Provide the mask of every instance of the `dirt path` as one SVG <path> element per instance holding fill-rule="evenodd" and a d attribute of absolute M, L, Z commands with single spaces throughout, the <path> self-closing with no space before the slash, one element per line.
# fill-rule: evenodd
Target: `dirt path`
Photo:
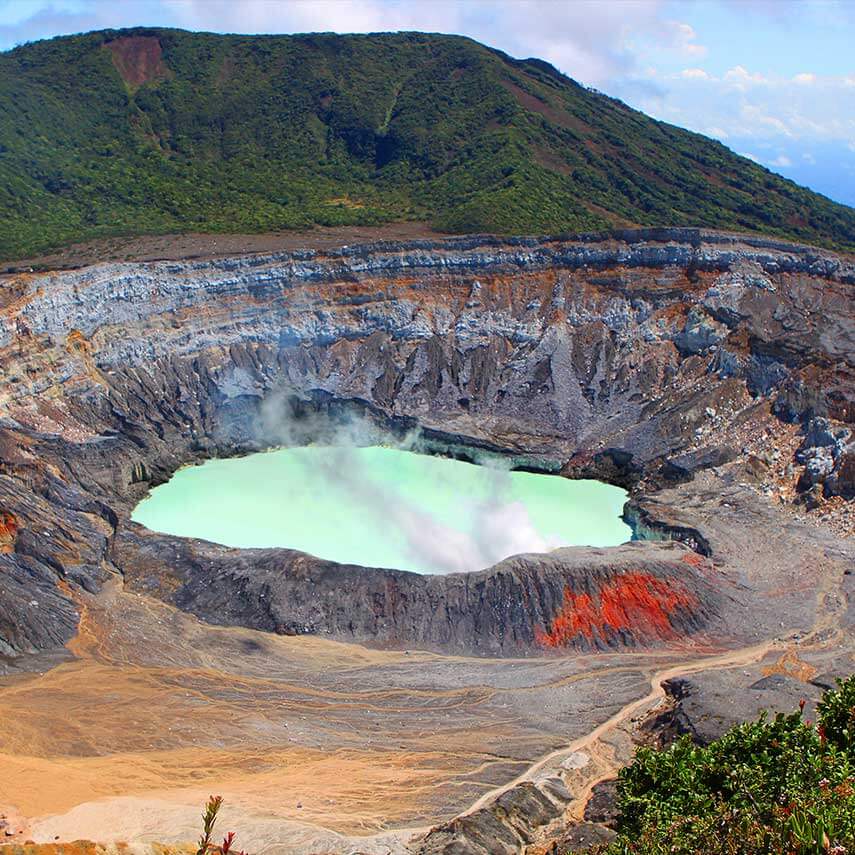
<path fill-rule="evenodd" d="M 318 640 L 297 642 L 242 629 L 208 626 L 147 597 L 124 592 L 118 579 L 96 599 L 81 604 L 80 632 L 70 646 L 78 659 L 37 679 L 5 686 L 5 699 L 11 711 L 25 706 L 42 710 L 46 722 L 41 729 L 31 715 L 18 717 L 17 791 L 28 774 L 41 796 L 48 780 L 77 795 L 63 805 L 59 796 L 30 813 L 37 819 L 28 830 L 21 815 L 14 818 L 17 826 L 41 842 L 104 833 L 141 843 L 158 838 L 159 829 L 166 828 L 189 840 L 198 825 L 198 804 L 226 778 L 230 819 L 252 851 L 280 851 L 283 838 L 310 847 L 344 852 L 350 843 L 367 853 L 400 852 L 428 831 L 422 820 L 442 814 L 449 787 L 469 786 L 469 807 L 461 815 L 471 814 L 517 785 L 561 773 L 575 797 L 555 824 L 536 830 L 539 838 L 558 824 L 580 820 L 593 786 L 614 774 L 632 758 L 634 721 L 666 697 L 661 683 L 671 678 L 756 664 L 771 654 L 835 645 L 839 616 L 846 602 L 832 573 L 815 594 L 820 605 L 816 622 L 807 635 L 782 630 L 778 638 L 731 651 L 695 647 L 600 658 L 582 671 L 534 671 L 509 682 L 492 674 L 493 663 L 432 655 L 368 650 Z M 540 743 L 547 752 L 529 764 L 473 748 L 444 727 L 462 713 L 509 737 L 519 738 L 520 722 L 504 713 L 483 717 L 491 704 L 544 703 L 539 692 L 572 690 L 561 701 L 577 700 L 576 688 L 592 678 L 626 678 L 634 673 L 633 690 L 612 701 L 613 715 L 558 749 L 548 750 L 566 730 L 558 729 Z M 75 758 L 72 746 L 42 745 L 36 738 L 49 731 L 51 704 L 62 705 L 68 729 L 79 725 L 81 745 L 100 734 L 136 733 L 134 745 L 99 746 L 98 756 Z M 259 746 L 224 746 L 219 754 L 208 746 L 203 731 L 238 736 L 244 731 L 276 734 Z M 438 669 L 435 687 L 389 685 L 388 668 L 404 675 L 412 669 Z M 197 728 L 183 734 L 184 754 L 173 743 L 152 745 L 176 723 L 193 720 Z M 366 727 L 382 752 L 353 751 L 352 729 Z M 115 716 L 86 708 L 87 696 L 119 696 Z M 309 749 L 300 733 L 309 726 L 316 706 L 324 728 L 307 740 L 323 739 L 323 748 Z M 427 746 L 406 742 L 414 724 L 425 733 L 440 729 L 443 738 Z M 376 672 L 378 685 L 338 685 L 355 668 L 361 679 Z M 577 751 L 587 754 L 584 767 L 563 773 L 560 762 Z M 395 732 L 374 733 L 376 719 L 403 717 Z M 497 763 L 504 768 L 479 786 L 492 787 L 479 796 L 478 777 Z M 300 793 L 301 806 L 280 805 L 282 792 Z M 502 675 L 530 666 L 530 662 L 503 662 Z M 249 643 L 264 647 L 258 663 L 244 652 Z M 115 778 L 116 786 L 107 793 L 100 782 Z M 156 660 L 140 656 L 147 649 L 159 650 Z M 448 766 L 464 755 L 470 759 L 459 768 Z M 588 721 L 597 716 L 596 707 L 587 707 Z M 502 774 L 516 777 L 495 787 Z M 197 779 L 198 768 L 213 772 Z M 38 688 L 38 705 L 29 695 Z M 268 673 L 272 663 L 283 672 Z"/>
<path fill-rule="evenodd" d="M 539 759 L 515 779 L 480 796 L 462 815 L 469 815 L 484 807 L 497 797 L 521 783 L 534 780 L 542 770 L 576 752 L 587 750 L 598 761 L 591 763 L 591 773 L 586 779 L 581 792 L 573 801 L 567 811 L 571 815 L 585 805 L 592 789 L 597 783 L 615 776 L 625 763 L 610 756 L 608 751 L 596 750 L 605 735 L 614 731 L 642 710 L 648 709 L 666 696 L 662 683 L 670 679 L 708 671 L 739 667 L 760 662 L 770 651 L 779 650 L 785 656 L 799 649 L 826 649 L 839 643 L 844 632 L 840 625 L 840 618 L 847 608 L 847 600 L 841 589 L 841 575 L 829 566 L 821 576 L 816 593 L 816 619 L 810 631 L 803 636 L 796 647 L 792 641 L 798 636 L 793 632 L 784 632 L 777 638 L 722 654 L 683 661 L 652 672 L 650 679 L 650 692 L 643 697 L 629 703 L 589 733 L 550 753 Z"/>
<path fill-rule="evenodd" d="M 685 661 L 654 672 L 650 679 L 651 691 L 646 695 L 628 704 L 589 733 L 542 757 L 515 779 L 484 794 L 460 815 L 469 815 L 480 809 L 505 792 L 524 782 L 533 780 L 541 770 L 558 760 L 590 747 L 604 735 L 632 717 L 639 711 L 651 706 L 666 695 L 661 683 L 669 679 L 709 670 L 736 667 L 758 662 L 770 652 L 785 646 L 781 641 L 774 640 L 716 656 Z M 619 770 L 616 764 L 610 771 L 613 775 Z M 599 781 L 609 775 L 600 773 Z"/>

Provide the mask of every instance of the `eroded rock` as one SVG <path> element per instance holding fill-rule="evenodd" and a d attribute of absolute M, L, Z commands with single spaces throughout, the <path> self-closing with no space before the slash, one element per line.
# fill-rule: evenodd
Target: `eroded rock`
<path fill-rule="evenodd" d="M 483 447 L 530 467 L 610 479 L 631 488 L 647 477 L 650 488 L 728 465 L 735 450 L 720 437 L 740 417 L 749 425 L 764 401 L 800 419 L 843 411 L 852 330 L 853 265 L 829 253 L 769 240 L 668 229 L 586 236 L 576 241 L 474 237 L 203 261 L 107 264 L 76 271 L 10 278 L 6 290 L 17 295 L 0 313 L 3 360 L 0 507 L 17 522 L 0 533 L 4 611 L 0 636 L 6 652 L 47 649 L 67 642 L 76 628 L 75 590 L 96 591 L 110 573 L 206 618 L 288 633 L 315 632 L 342 639 L 485 652 L 598 649 L 655 644 L 685 633 L 716 632 L 722 618 L 714 584 L 650 552 L 636 551 L 630 565 L 615 551 L 580 551 L 566 557 L 524 557 L 468 577 L 431 580 L 331 565 L 285 550 L 229 554 L 214 547 L 158 538 L 127 524 L 128 512 L 147 490 L 187 463 L 312 438 L 321 422 L 356 411 L 389 432 L 420 429 L 435 449 L 471 454 Z M 666 521 L 637 504 L 626 511 L 639 536 L 679 539 L 704 556 L 713 552 L 704 532 L 669 513 Z M 850 491 L 851 453 L 840 450 L 830 473 L 824 451 L 813 456 L 825 490 Z M 335 609 L 316 594 L 329 589 L 352 591 Z M 799 382 L 812 390 L 809 401 L 793 393 Z M 735 355 L 726 371 L 720 353 Z"/>

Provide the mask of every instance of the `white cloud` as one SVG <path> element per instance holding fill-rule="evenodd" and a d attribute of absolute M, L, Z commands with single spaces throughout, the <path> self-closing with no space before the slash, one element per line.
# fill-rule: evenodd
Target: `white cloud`
<path fill-rule="evenodd" d="M 272 2 L 265 0 L 184 0 L 166 4 L 183 26 L 193 29 L 214 29 L 218 31 L 247 32 L 368 32 L 413 29 L 414 17 L 405 5 L 377 0 L 290 0 L 286 2 Z M 443 31 L 456 28 L 462 17 L 458 4 L 438 2 L 425 5 L 418 10 L 419 29 Z"/>
<path fill-rule="evenodd" d="M 812 153 L 808 152 L 802 152 L 802 159 L 807 163 L 812 165 L 816 164 L 816 159 Z"/>
<path fill-rule="evenodd" d="M 680 71 L 680 77 L 687 79 L 691 79 L 708 80 L 713 79 L 707 72 L 699 68 L 690 68 Z"/>
<path fill-rule="evenodd" d="M 657 76 L 658 91 L 645 95 L 642 87 L 626 90 L 635 106 L 660 118 L 680 116 L 680 125 L 724 140 L 728 138 L 776 141 L 788 140 L 845 141 L 855 139 L 855 86 L 851 85 L 849 76 L 828 76 L 812 75 L 812 84 L 806 84 L 789 77 L 764 74 L 744 66 L 734 66 L 719 78 L 699 66 Z"/>
<path fill-rule="evenodd" d="M 792 79 L 795 83 L 803 85 L 809 85 L 815 83 L 817 78 L 815 74 L 811 73 L 800 73 L 795 75 Z"/>
<path fill-rule="evenodd" d="M 770 166 L 781 167 L 787 167 L 792 166 L 792 162 L 790 158 L 783 154 L 779 154 L 779 156 L 773 160 L 768 162 Z"/>
<path fill-rule="evenodd" d="M 767 78 L 758 72 L 751 73 L 741 65 L 737 65 L 726 72 L 724 76 L 724 81 L 739 89 L 745 90 L 750 86 L 768 83 Z"/>
<path fill-rule="evenodd" d="M 774 135 L 793 136 L 785 121 L 771 111 L 768 104 L 744 103 L 740 107 L 739 114 L 748 127 L 753 127 L 758 135 L 763 136 L 763 132 Z"/>
<path fill-rule="evenodd" d="M 756 163 L 760 164 L 761 162 L 760 158 L 753 154 L 748 152 L 739 152 L 740 156 L 744 157 Z"/>
<path fill-rule="evenodd" d="M 666 22 L 664 30 L 666 34 L 666 39 L 670 46 L 683 55 L 698 58 L 704 58 L 708 52 L 706 47 L 696 42 L 697 35 L 693 27 L 687 23 L 673 20 Z"/>

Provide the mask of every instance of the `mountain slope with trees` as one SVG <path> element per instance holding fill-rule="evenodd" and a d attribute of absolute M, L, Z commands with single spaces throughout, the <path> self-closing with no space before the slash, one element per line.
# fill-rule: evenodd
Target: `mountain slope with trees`
<path fill-rule="evenodd" d="M 95 32 L 28 44 L 0 54 L 0 258 L 19 257 L 78 240 L 114 235 L 179 232 L 260 232 L 286 228 L 422 220 L 445 232 L 539 233 L 594 230 L 625 225 L 684 225 L 763 233 L 840 249 L 855 249 L 855 210 L 798 186 L 706 137 L 654 120 L 601 93 L 586 89 L 537 59 L 519 61 L 463 37 L 414 33 L 365 35 L 227 36 L 158 29 Z"/>

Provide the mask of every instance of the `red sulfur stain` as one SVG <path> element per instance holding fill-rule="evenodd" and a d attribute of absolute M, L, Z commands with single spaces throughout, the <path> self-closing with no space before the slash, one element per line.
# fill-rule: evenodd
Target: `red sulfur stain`
<path fill-rule="evenodd" d="M 672 638 L 678 634 L 672 624 L 672 617 L 677 609 L 691 611 L 699 607 L 698 599 L 677 580 L 664 580 L 645 572 L 629 571 L 603 583 L 596 598 L 585 592 L 576 594 L 567 585 L 564 590 L 563 603 L 548 632 L 536 629 L 536 639 L 540 645 L 554 648 L 568 646 L 580 635 L 590 641 L 597 637 L 603 638 L 610 632 L 626 630 L 637 636 L 663 639 Z"/>
<path fill-rule="evenodd" d="M 695 552 L 687 552 L 681 557 L 681 561 L 693 567 L 700 567 L 705 565 L 705 560 L 702 556 Z"/>

